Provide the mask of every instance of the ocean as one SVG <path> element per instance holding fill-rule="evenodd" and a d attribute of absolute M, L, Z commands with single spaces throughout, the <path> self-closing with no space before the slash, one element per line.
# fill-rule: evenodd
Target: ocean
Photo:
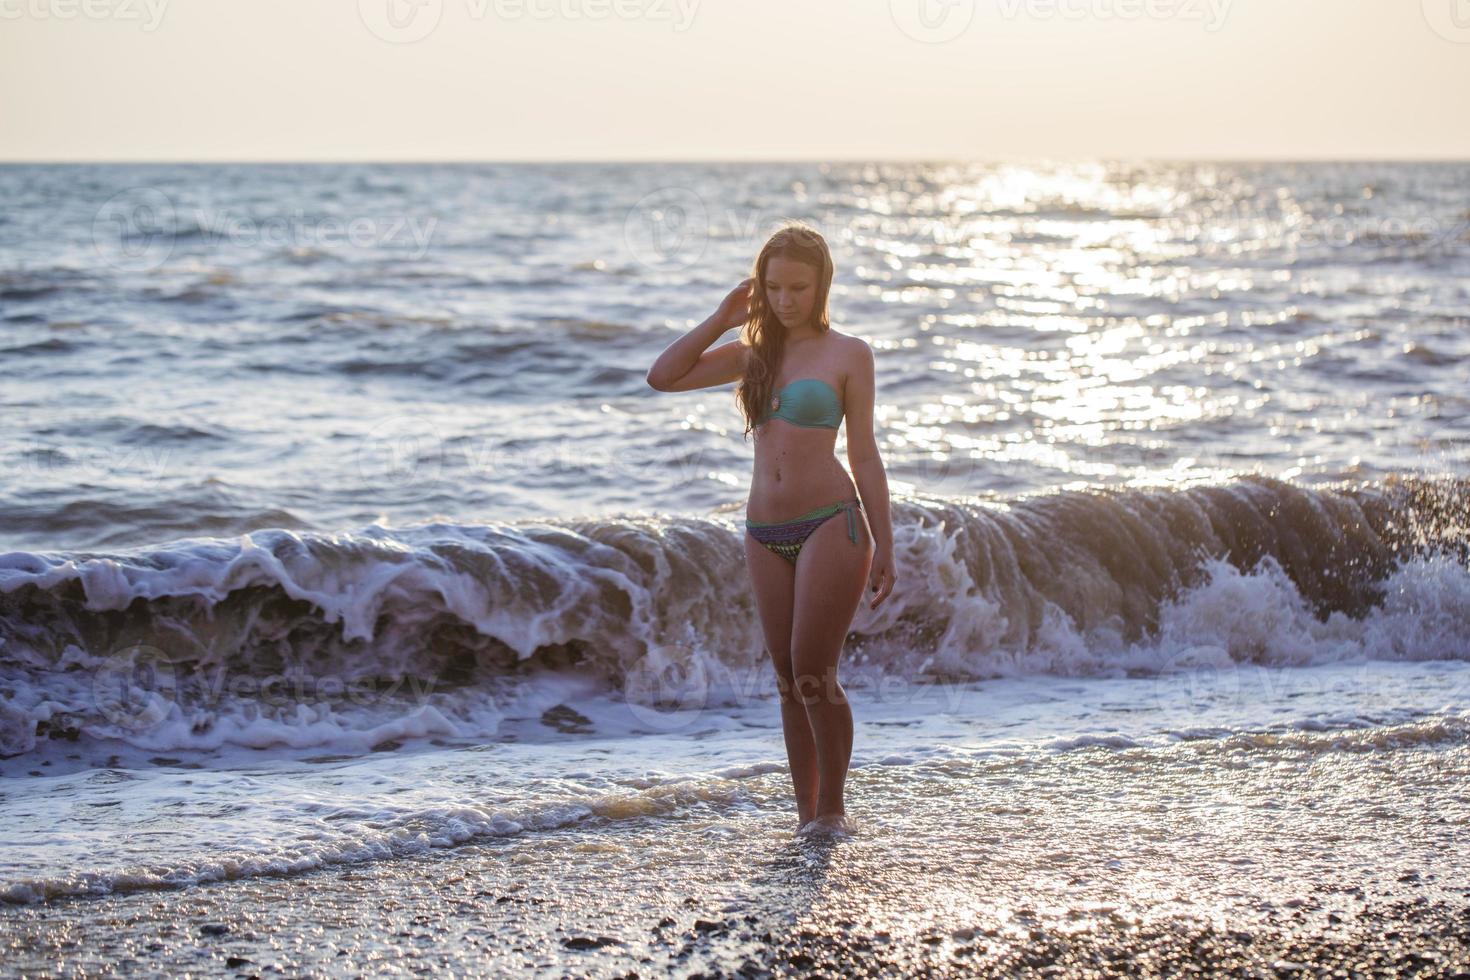
<path fill-rule="evenodd" d="M 1293 964 L 1292 942 L 1378 944 L 1439 970 L 1470 961 L 1445 928 L 1411 942 L 1412 922 L 1470 922 L 1470 202 L 1464 163 L 1033 162 L 1006 163 L 13 165 L 0 167 L 0 841 L 0 950 L 9 971 L 145 969 L 364 973 L 379 964 L 554 976 L 837 969 L 861 956 L 901 973 L 1135 968 L 1097 952 L 1211 948 L 1218 963 Z M 797 839 L 774 686 L 745 569 L 741 534 L 752 456 L 730 386 L 677 394 L 649 390 L 643 375 L 668 342 L 712 313 L 776 226 L 794 218 L 817 227 L 833 248 L 833 325 L 870 343 L 877 362 L 876 432 L 892 492 L 897 589 L 876 611 L 860 606 L 841 663 L 856 723 L 847 839 Z"/>

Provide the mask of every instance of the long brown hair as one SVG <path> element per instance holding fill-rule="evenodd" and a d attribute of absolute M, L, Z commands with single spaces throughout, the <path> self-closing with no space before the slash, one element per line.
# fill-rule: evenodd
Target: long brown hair
<path fill-rule="evenodd" d="M 828 301 L 833 274 L 832 258 L 826 241 L 815 229 L 800 223 L 791 223 L 777 230 L 767 241 L 754 261 L 751 275 L 755 279 L 749 301 L 750 316 L 743 330 L 745 343 L 750 347 L 745 373 L 736 389 L 736 396 L 746 423 L 744 436 L 748 437 L 758 419 L 765 414 L 785 349 L 787 330 L 768 305 L 766 293 L 766 270 L 770 258 L 777 256 L 804 263 L 817 272 L 816 295 L 811 320 L 821 334 L 830 329 Z"/>

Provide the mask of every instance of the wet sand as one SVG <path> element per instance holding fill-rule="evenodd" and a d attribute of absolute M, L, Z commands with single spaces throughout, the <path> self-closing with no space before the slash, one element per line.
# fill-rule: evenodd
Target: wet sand
<path fill-rule="evenodd" d="M 848 839 L 795 838 L 784 772 L 674 784 L 567 827 L 300 873 L 0 908 L 0 949 L 8 971 L 27 975 L 178 972 L 250 975 L 375 975 L 386 971 L 547 976 L 1009 975 L 1470 976 L 1470 850 L 1465 847 L 1467 799 L 1447 787 L 1464 786 L 1470 750 L 1459 737 L 1409 743 L 1403 728 L 1392 738 L 1321 732 L 1261 746 L 1198 740 L 1163 749 L 1083 748 L 1050 756 L 867 766 L 852 773 L 857 833 Z"/>
<path fill-rule="evenodd" d="M 1454 894 L 1418 880 L 1385 892 L 1322 886 L 1230 925 L 1177 916 L 1146 920 L 1106 907 L 1059 917 L 1042 908 L 1014 907 L 1005 918 L 958 913 L 933 892 L 896 897 L 896 908 L 874 903 L 874 894 L 854 881 L 811 902 L 811 889 L 840 887 L 843 844 L 792 843 L 781 859 L 794 886 L 784 899 L 774 887 L 759 901 L 727 901 L 713 882 L 694 882 L 661 896 L 639 891 L 639 883 L 608 879 L 601 894 L 542 892 L 510 876 L 488 881 L 466 866 L 465 855 L 439 852 L 369 874 L 337 871 L 283 879 L 209 885 L 153 896 L 75 900 L 5 913 L 3 951 L 8 970 L 27 975 L 168 972 L 370 975 L 386 971 L 575 976 L 765 976 L 833 974 L 1104 976 L 1470 976 L 1470 888 Z"/>

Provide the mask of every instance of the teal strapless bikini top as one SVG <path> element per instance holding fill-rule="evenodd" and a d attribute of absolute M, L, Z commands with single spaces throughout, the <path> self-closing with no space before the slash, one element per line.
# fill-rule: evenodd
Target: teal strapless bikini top
<path fill-rule="evenodd" d="M 811 378 L 796 379 L 773 394 L 770 407 L 758 424 L 763 424 L 771 418 L 781 418 L 797 426 L 839 428 L 843 415 L 843 411 L 837 392 L 823 380 Z"/>

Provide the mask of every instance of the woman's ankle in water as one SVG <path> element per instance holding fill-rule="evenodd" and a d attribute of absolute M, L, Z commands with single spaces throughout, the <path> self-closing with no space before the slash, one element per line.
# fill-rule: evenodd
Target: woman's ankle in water
<path fill-rule="evenodd" d="M 853 829 L 854 825 L 844 812 L 838 811 L 831 811 L 816 816 L 811 819 L 800 824 L 797 834 L 804 835 L 838 833 L 850 833 Z"/>

